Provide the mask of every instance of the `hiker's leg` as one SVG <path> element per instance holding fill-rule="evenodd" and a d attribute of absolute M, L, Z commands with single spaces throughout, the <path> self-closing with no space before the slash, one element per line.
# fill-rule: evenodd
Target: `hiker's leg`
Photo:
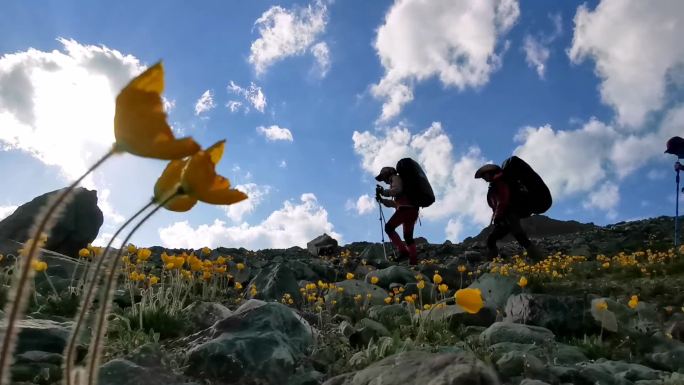
<path fill-rule="evenodd" d="M 510 231 L 517 241 L 522 246 L 526 249 L 529 249 L 532 244 L 527 235 L 520 224 L 520 220 L 517 216 L 513 215 L 507 215 L 507 223 L 508 221 Z"/>
<path fill-rule="evenodd" d="M 402 222 L 402 215 L 401 210 L 397 209 L 391 217 L 386 223 L 385 227 L 385 231 L 394 245 L 398 249 L 400 253 L 408 253 L 408 251 L 397 232 L 396 233 L 396 229 Z"/>
<path fill-rule="evenodd" d="M 408 249 L 409 257 L 410 264 L 413 265 L 417 264 L 417 251 L 414 238 L 413 236 L 415 224 L 418 217 L 418 208 L 406 208 L 403 215 L 404 219 L 403 226 L 403 232 L 406 243 Z"/>
<path fill-rule="evenodd" d="M 496 242 L 506 236 L 509 231 L 508 227 L 502 224 L 495 224 L 487 239 L 488 258 L 492 259 L 498 256 L 499 251 Z"/>

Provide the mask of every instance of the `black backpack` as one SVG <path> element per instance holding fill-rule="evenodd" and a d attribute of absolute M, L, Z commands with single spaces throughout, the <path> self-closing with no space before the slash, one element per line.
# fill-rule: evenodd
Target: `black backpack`
<path fill-rule="evenodd" d="M 502 162 L 502 167 L 505 179 L 511 190 L 511 204 L 515 206 L 517 214 L 522 218 L 528 217 L 534 214 L 541 214 L 549 210 L 552 204 L 552 197 L 550 191 L 540 176 L 523 160 L 515 155 Z"/>
<path fill-rule="evenodd" d="M 420 207 L 427 207 L 435 202 L 435 196 L 432 188 L 425 173 L 417 162 L 410 158 L 403 158 L 397 163 L 396 168 L 397 171 L 402 180 L 403 188 L 404 193 L 413 204 Z"/>

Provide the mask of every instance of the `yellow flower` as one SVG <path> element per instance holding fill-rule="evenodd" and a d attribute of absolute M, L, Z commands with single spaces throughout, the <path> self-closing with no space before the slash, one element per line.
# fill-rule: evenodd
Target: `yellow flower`
<path fill-rule="evenodd" d="M 448 286 L 449 285 L 444 284 L 440 284 L 438 287 L 438 291 L 443 294 L 449 291 Z"/>
<path fill-rule="evenodd" d="M 89 249 L 85 248 L 83 248 L 79 250 L 79 257 L 82 258 L 89 258 L 91 254 Z"/>
<path fill-rule="evenodd" d="M 458 270 L 461 274 L 462 273 L 466 271 L 466 266 L 461 264 L 461 265 L 458 266 Z"/>
<path fill-rule="evenodd" d="M 442 283 L 443 279 L 442 279 L 441 275 L 439 275 L 438 271 L 436 271 L 433 277 L 433 281 L 435 284 L 439 284 Z"/>
<path fill-rule="evenodd" d="M 342 287 L 338 287 L 337 289 L 338 293 L 342 293 L 344 292 L 344 288 Z"/>
<path fill-rule="evenodd" d="M 604 311 L 608 309 L 608 305 L 606 301 L 604 300 L 597 302 L 595 306 L 598 311 Z"/>
<path fill-rule="evenodd" d="M 635 309 L 638 305 L 639 300 L 637 295 L 632 295 L 630 301 L 629 300 L 628 305 L 631 309 Z"/>
<path fill-rule="evenodd" d="M 127 247 L 127 251 L 129 254 L 133 254 L 136 253 L 137 249 L 135 245 L 131 244 L 130 243 Z"/>
<path fill-rule="evenodd" d="M 139 260 L 144 261 L 148 260 L 151 255 L 151 251 L 148 249 L 144 248 L 142 249 L 138 249 L 137 254 L 138 261 Z"/>
<path fill-rule="evenodd" d="M 33 260 L 31 263 L 32 268 L 37 272 L 42 272 L 46 271 L 48 267 L 47 263 L 43 261 Z"/>
<path fill-rule="evenodd" d="M 423 307 L 424 310 L 429 310 L 433 307 L 429 304 L 425 304 Z"/>
<path fill-rule="evenodd" d="M 379 282 L 379 278 L 376 276 L 372 276 L 370 280 L 371 283 L 373 284 L 377 284 Z"/>
<path fill-rule="evenodd" d="M 237 263 L 236 268 L 240 271 L 244 270 L 245 267 L 244 263 Z"/>
<path fill-rule="evenodd" d="M 418 280 L 417 287 L 419 289 L 423 289 L 425 287 L 425 283 L 424 280 L 420 280 L 419 282 Z"/>
<path fill-rule="evenodd" d="M 194 154 L 189 160 L 182 174 L 181 183 L 183 192 L 189 196 L 205 203 L 223 205 L 228 205 L 236 203 L 248 198 L 246 194 L 238 190 L 232 189 L 228 179 L 217 174 L 215 170 L 216 165 L 222 156 L 224 149 L 225 141 L 220 141 L 215 144 L 206 151 L 200 151 Z"/>
<path fill-rule="evenodd" d="M 222 265 L 226 263 L 226 258 L 222 256 L 220 256 L 216 259 L 216 263 L 219 263 L 217 264 Z"/>
<path fill-rule="evenodd" d="M 243 288 L 242 284 L 239 282 L 235 282 L 234 287 L 236 288 L 234 289 L 241 290 Z"/>
<path fill-rule="evenodd" d="M 467 288 L 458 290 L 454 295 L 457 304 L 467 312 L 473 314 L 478 313 L 484 305 L 481 295 L 480 289 Z"/>
<path fill-rule="evenodd" d="M 361 297 L 363 296 L 359 294 L 355 296 L 354 295 L 354 300 L 357 302 L 361 301 L 363 297 Z"/>
<path fill-rule="evenodd" d="M 150 285 L 154 285 L 158 283 L 159 281 L 159 277 L 154 276 L 150 276 L 149 279 L 149 283 Z"/>
<path fill-rule="evenodd" d="M 212 250 L 211 249 L 207 247 L 203 247 L 201 250 L 201 252 L 203 255 L 207 255 L 211 253 Z"/>
<path fill-rule="evenodd" d="M 169 270 L 173 270 L 175 268 L 175 264 L 172 262 L 168 262 L 170 263 L 165 264 L 165 269 Z"/>
<path fill-rule="evenodd" d="M 163 206 L 168 210 L 176 212 L 185 212 L 190 210 L 197 202 L 198 200 L 185 194 L 179 194 L 181 183 L 182 174 L 187 164 L 187 160 L 171 160 L 156 182 L 154 188 L 154 201 L 160 204 L 166 201 L 170 196 L 175 196 Z"/>
<path fill-rule="evenodd" d="M 610 263 L 608 262 L 606 262 L 602 264 L 602 266 L 604 269 L 608 269 L 610 267 Z"/>
<path fill-rule="evenodd" d="M 166 120 L 161 94 L 164 88 L 164 74 L 162 64 L 157 63 L 132 80 L 119 94 L 116 99 L 116 106 L 114 119 L 115 151 L 124 151 L 138 156 L 169 160 L 178 159 L 194 154 L 200 150 L 200 146 L 191 138 L 175 139 L 171 129 Z"/>
<path fill-rule="evenodd" d="M 349 280 L 354 279 L 354 274 L 350 272 L 346 274 L 346 279 L 348 279 Z"/>
<path fill-rule="evenodd" d="M 404 301 L 408 303 L 412 303 L 411 304 L 415 302 L 414 298 L 411 296 L 406 296 L 405 298 L 404 296 Z"/>
<path fill-rule="evenodd" d="M 522 288 L 525 288 L 527 286 L 528 282 L 527 278 L 523 276 L 519 279 L 518 285 Z"/>
<path fill-rule="evenodd" d="M 386 297 L 384 300 L 384 301 L 386 304 L 390 304 L 392 301 L 392 297 Z"/>

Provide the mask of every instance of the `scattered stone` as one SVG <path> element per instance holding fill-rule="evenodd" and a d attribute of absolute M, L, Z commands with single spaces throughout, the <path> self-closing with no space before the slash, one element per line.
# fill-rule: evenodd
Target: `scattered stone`
<path fill-rule="evenodd" d="M 337 250 L 338 246 L 338 242 L 333 238 L 326 233 L 318 237 L 307 243 L 307 249 L 309 253 L 315 256 L 329 255 L 334 254 Z"/>
<path fill-rule="evenodd" d="M 372 271 L 367 274 L 365 278 L 365 282 L 371 282 L 371 277 L 377 277 L 378 279 L 377 285 L 385 289 L 389 289 L 391 284 L 399 284 L 404 285 L 412 282 L 416 282 L 415 275 L 412 271 L 405 267 L 396 265 L 386 268 Z"/>
<path fill-rule="evenodd" d="M 483 332 L 480 336 L 480 341 L 488 346 L 503 342 L 513 342 L 525 344 L 535 344 L 540 345 L 552 343 L 555 339 L 554 334 L 549 330 L 542 327 L 502 322 L 496 322 Z"/>
<path fill-rule="evenodd" d="M 224 319 L 233 313 L 228 308 L 221 304 L 212 302 L 197 302 L 184 309 L 184 312 L 191 323 L 190 330 L 192 332 L 199 331 L 211 327 L 216 322 Z"/>

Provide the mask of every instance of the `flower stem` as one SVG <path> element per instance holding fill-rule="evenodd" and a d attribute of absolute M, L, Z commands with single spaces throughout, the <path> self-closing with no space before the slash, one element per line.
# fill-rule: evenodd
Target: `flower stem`
<path fill-rule="evenodd" d="M 66 200 L 70 194 L 83 179 L 116 152 L 110 150 L 92 166 L 80 177 L 60 193 L 48 208 L 34 229 L 32 240 L 27 255 L 19 261 L 20 271 L 8 298 L 13 298 L 7 305 L 5 311 L 6 325 L 3 332 L 2 341 L 2 348 L 0 352 L 0 385 L 7 385 L 10 381 L 10 367 L 12 362 L 18 329 L 17 325 L 26 310 L 28 291 L 26 287 L 34 274 L 30 264 L 37 255 L 39 239 L 43 233 L 49 233 L 54 225 L 50 220 Z"/>
<path fill-rule="evenodd" d="M 140 215 L 155 203 L 151 201 L 138 211 L 121 226 L 117 230 L 111 238 L 106 247 L 97 261 L 91 268 L 92 272 L 89 273 L 90 277 L 86 279 L 87 287 L 85 294 L 81 302 L 79 312 L 65 350 L 64 359 L 65 364 L 63 376 L 66 385 L 72 385 L 72 373 L 75 360 L 76 346 L 80 331 L 85 319 L 92 304 L 94 295 L 98 282 L 98 277 L 113 243 L 117 236 L 131 223 Z"/>
<path fill-rule="evenodd" d="M 109 312 L 114 291 L 114 284 L 116 280 L 118 264 L 124 249 L 123 245 L 127 244 L 135 232 L 153 215 L 166 204 L 178 195 L 178 193 L 171 195 L 158 205 L 138 222 L 128 234 L 122 243 L 120 248 L 116 256 L 113 260 L 105 285 L 102 295 L 101 301 L 94 328 L 88 355 L 89 359 L 87 370 L 87 385 L 93 385 L 97 383 L 96 377 L 99 370 L 99 364 L 102 348 L 102 344 L 106 331 L 106 317 Z"/>

